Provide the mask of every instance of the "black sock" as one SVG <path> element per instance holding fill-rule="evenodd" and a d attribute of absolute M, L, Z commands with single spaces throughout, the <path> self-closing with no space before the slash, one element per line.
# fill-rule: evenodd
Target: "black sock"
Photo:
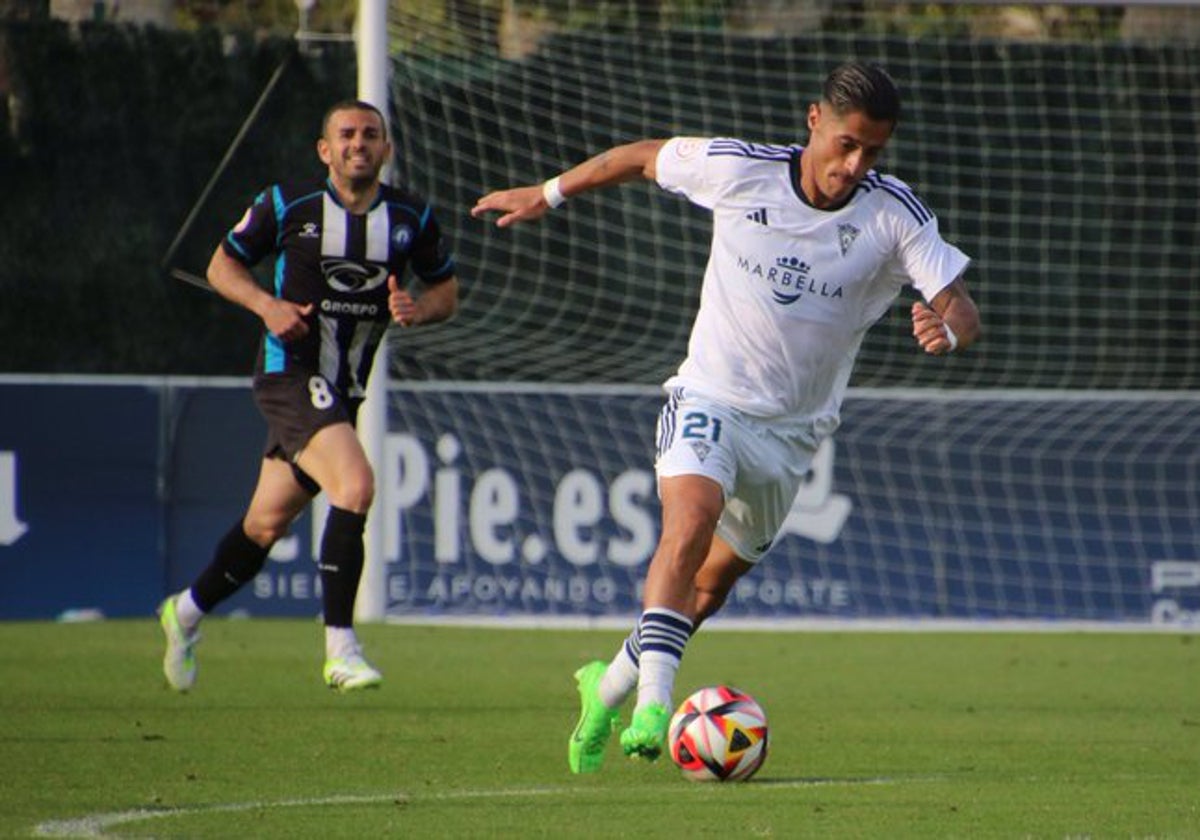
<path fill-rule="evenodd" d="M 197 578 L 191 588 L 192 596 L 198 606 L 206 613 L 234 594 L 246 583 L 252 580 L 262 568 L 269 552 L 269 547 L 264 548 L 251 540 L 245 533 L 240 519 L 219 542 L 212 561 Z"/>
<path fill-rule="evenodd" d="M 322 585 L 325 625 L 333 627 L 352 627 L 355 600 L 364 562 L 363 535 L 366 515 L 331 506 L 322 536 L 319 565 Z"/>

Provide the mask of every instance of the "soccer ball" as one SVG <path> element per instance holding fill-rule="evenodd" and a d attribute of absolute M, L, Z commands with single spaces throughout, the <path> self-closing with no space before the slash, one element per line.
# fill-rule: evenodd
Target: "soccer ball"
<path fill-rule="evenodd" d="M 727 686 L 713 686 L 700 689 L 687 698 L 677 709 L 669 724 L 669 745 L 671 757 L 687 778 L 696 781 L 737 781 L 749 779 L 762 765 L 767 755 L 768 729 L 765 713 L 753 697 L 735 688 Z"/>

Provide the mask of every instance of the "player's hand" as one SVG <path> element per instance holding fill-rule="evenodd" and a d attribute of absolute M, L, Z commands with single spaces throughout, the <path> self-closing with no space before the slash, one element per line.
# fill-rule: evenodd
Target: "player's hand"
<path fill-rule="evenodd" d="M 940 316 L 923 302 L 917 301 L 912 304 L 912 317 L 913 334 L 919 344 L 926 353 L 933 355 L 942 355 L 950 352 L 953 348 L 946 331 L 947 327 Z"/>
<path fill-rule="evenodd" d="M 495 211 L 503 214 L 495 221 L 497 226 L 503 228 L 519 222 L 538 220 L 550 209 L 543 195 L 542 185 L 536 185 L 492 192 L 480 198 L 470 212 L 473 217 L 481 219 L 486 213 Z"/>
<path fill-rule="evenodd" d="M 306 320 L 313 310 L 313 303 L 301 305 L 291 301 L 276 298 L 271 300 L 262 316 L 266 329 L 284 342 L 291 342 L 304 338 L 310 329 Z"/>
<path fill-rule="evenodd" d="M 416 311 L 416 302 L 407 290 L 399 288 L 396 277 L 393 273 L 388 279 L 389 294 L 388 299 L 388 307 L 393 321 L 403 327 L 407 327 L 415 323 Z"/>

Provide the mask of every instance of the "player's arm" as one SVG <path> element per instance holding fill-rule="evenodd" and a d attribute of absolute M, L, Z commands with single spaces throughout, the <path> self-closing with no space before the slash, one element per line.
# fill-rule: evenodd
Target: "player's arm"
<path fill-rule="evenodd" d="M 455 275 L 434 284 L 427 284 L 423 292 L 416 299 L 405 289 L 400 287 L 394 274 L 388 277 L 389 298 L 388 305 L 393 321 L 403 327 L 437 323 L 453 317 L 457 312 L 459 300 L 459 283 Z"/>
<path fill-rule="evenodd" d="M 247 266 L 227 253 L 222 244 L 215 249 L 207 270 L 207 278 L 214 289 L 225 298 L 251 311 L 262 320 L 267 330 L 285 341 L 297 340 L 307 334 L 308 326 L 305 319 L 312 311 L 312 304 L 301 305 L 274 297 L 260 286 Z"/>
<path fill-rule="evenodd" d="M 545 183 L 492 192 L 479 199 L 471 211 L 472 216 L 478 218 L 491 211 L 503 213 L 496 221 L 498 227 L 506 227 L 521 221 L 533 221 L 542 217 L 549 209 L 569 197 L 585 192 L 641 178 L 655 180 L 657 154 L 667 139 L 648 139 L 617 146 L 591 158 Z"/>
<path fill-rule="evenodd" d="M 913 334 L 924 351 L 935 356 L 966 348 L 978 340 L 981 334 L 981 324 L 978 310 L 961 275 L 935 295 L 928 305 L 920 301 L 914 302 L 912 309 Z"/>

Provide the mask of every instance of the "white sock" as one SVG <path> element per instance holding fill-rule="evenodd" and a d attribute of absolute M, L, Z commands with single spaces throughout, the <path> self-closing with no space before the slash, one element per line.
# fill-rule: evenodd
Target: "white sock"
<path fill-rule="evenodd" d="M 671 698 L 675 677 L 687 643 L 694 629 L 691 619 L 680 613 L 664 607 L 647 607 L 639 619 L 638 644 L 640 648 L 638 694 L 635 713 L 652 704 L 664 705 L 668 710 L 672 709 Z"/>
<path fill-rule="evenodd" d="M 177 595 L 175 599 L 175 612 L 181 626 L 189 632 L 196 628 L 205 614 L 196 603 L 189 587 Z"/>
<path fill-rule="evenodd" d="M 337 627 L 325 626 L 326 659 L 344 658 L 360 653 L 360 647 L 354 629 L 347 627 Z"/>
<path fill-rule="evenodd" d="M 640 660 L 637 701 L 635 707 L 635 712 L 651 704 L 660 704 L 669 710 L 673 710 L 671 698 L 675 678 L 680 662 L 680 658 L 669 653 L 657 651 L 643 651 Z"/>
<path fill-rule="evenodd" d="M 609 665 L 597 688 L 599 696 L 603 703 L 610 708 L 614 708 L 622 704 L 631 692 L 637 687 L 639 675 L 638 668 L 629 655 L 624 643 Z"/>

